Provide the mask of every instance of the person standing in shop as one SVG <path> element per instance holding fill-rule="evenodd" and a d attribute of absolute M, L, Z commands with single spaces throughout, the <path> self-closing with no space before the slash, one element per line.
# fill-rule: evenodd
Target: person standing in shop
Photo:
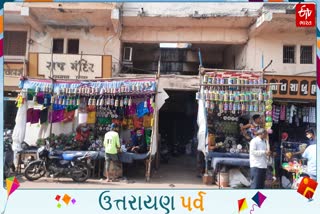
<path fill-rule="evenodd" d="M 313 145 L 309 145 L 305 150 L 302 155 L 303 158 L 307 159 L 307 172 L 306 172 L 308 176 L 309 176 L 314 180 L 316 180 L 317 179 L 316 174 L 317 165 L 316 164 L 316 144 L 311 144 Z"/>
<path fill-rule="evenodd" d="M 316 144 L 316 137 L 314 132 L 313 129 L 310 128 L 305 131 L 305 132 L 307 139 L 308 137 L 308 141 L 307 145 L 309 146 L 310 145 Z"/>
<path fill-rule="evenodd" d="M 251 189 L 264 189 L 265 184 L 267 167 L 267 163 L 268 157 L 271 153 L 268 149 L 267 142 L 266 143 L 267 131 L 262 128 L 256 131 L 256 137 L 253 138 L 250 142 L 250 150 L 249 154 L 250 160 L 250 169 L 251 185 Z"/>
<path fill-rule="evenodd" d="M 88 150 L 88 149 L 90 145 L 89 139 L 91 130 L 88 124 L 86 123 L 82 123 L 81 125 L 80 123 L 76 129 L 76 134 L 75 139 L 79 144 L 80 150 L 84 151 Z"/>
<path fill-rule="evenodd" d="M 111 161 L 115 161 L 114 162 L 119 160 L 118 156 L 118 152 L 120 149 L 120 140 L 119 135 L 117 131 L 117 126 L 116 124 L 112 124 L 111 126 L 111 130 L 105 134 L 104 140 L 105 156 L 105 170 L 106 180 L 107 182 L 111 182 L 111 180 L 109 176 L 109 172 L 110 166 Z"/>
<path fill-rule="evenodd" d="M 259 130 L 261 127 L 261 116 L 258 114 L 256 114 L 252 116 L 252 118 L 251 122 L 245 125 L 244 126 L 241 122 L 240 127 L 241 131 L 246 140 L 250 141 L 251 140 L 255 137 L 257 130 Z"/>

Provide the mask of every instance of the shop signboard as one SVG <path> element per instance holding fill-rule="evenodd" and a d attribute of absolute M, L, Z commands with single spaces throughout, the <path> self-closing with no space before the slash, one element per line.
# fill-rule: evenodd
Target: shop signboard
<path fill-rule="evenodd" d="M 4 84 L 4 91 L 7 91 L 18 90 L 19 80 L 20 82 L 20 77 L 24 75 L 24 64 L 21 61 L 20 63 L 14 62 L 5 62 L 3 65 Z M 25 66 L 26 69 L 28 67 L 26 66 Z"/>
<path fill-rule="evenodd" d="M 63 54 L 53 54 L 53 60 L 51 60 L 51 54 L 46 54 L 40 53 L 38 56 L 38 75 L 48 78 L 52 68 L 53 74 L 53 78 L 60 79 L 93 79 L 97 78 L 102 77 L 102 56 L 94 55 L 87 55 Z"/>
<path fill-rule="evenodd" d="M 267 83 L 278 83 L 280 84 L 272 85 L 270 86 L 273 93 L 274 98 L 300 99 L 309 99 L 315 100 L 316 98 L 316 89 L 317 85 L 316 81 L 316 77 L 300 76 L 287 76 L 265 75 L 264 78 L 264 82 Z"/>
<path fill-rule="evenodd" d="M 23 65 L 24 67 L 23 63 L 4 63 L 4 76 L 17 77 L 19 77 L 23 75 Z"/>

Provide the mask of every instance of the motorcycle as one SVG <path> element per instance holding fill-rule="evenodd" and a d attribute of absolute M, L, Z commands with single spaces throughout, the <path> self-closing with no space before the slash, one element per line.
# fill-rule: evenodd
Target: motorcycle
<path fill-rule="evenodd" d="M 33 181 L 41 178 L 46 175 L 52 175 L 55 177 L 70 177 L 76 182 L 85 182 L 89 178 L 90 174 L 90 168 L 92 168 L 90 163 L 91 159 L 89 152 L 87 152 L 83 155 L 78 153 L 72 154 L 66 153 L 62 151 L 51 151 L 48 141 L 45 146 L 40 147 L 37 152 L 38 159 L 29 163 L 25 170 L 24 175 L 29 181 Z"/>
<path fill-rule="evenodd" d="M 14 153 L 12 147 L 12 142 L 11 131 L 5 131 L 4 134 L 4 169 L 3 167 L 4 173 L 4 179 L 10 177 L 11 171 L 12 169 L 13 173 L 15 171 L 14 160 L 13 162 L 14 157 Z"/>

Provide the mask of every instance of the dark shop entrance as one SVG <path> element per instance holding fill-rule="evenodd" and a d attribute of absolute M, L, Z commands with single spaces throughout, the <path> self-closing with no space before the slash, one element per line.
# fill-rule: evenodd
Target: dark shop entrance
<path fill-rule="evenodd" d="M 166 93 L 170 96 L 160 110 L 159 115 L 160 152 L 160 170 L 163 180 L 169 181 L 170 179 L 184 181 L 187 183 L 195 182 L 197 170 L 196 172 L 197 161 L 196 159 L 197 147 L 196 143 L 197 129 L 197 117 L 198 105 L 195 97 L 196 91 L 170 90 L 166 90 Z"/>

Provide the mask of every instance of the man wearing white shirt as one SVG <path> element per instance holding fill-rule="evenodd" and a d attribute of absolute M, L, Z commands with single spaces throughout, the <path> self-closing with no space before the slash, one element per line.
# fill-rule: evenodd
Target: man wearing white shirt
<path fill-rule="evenodd" d="M 251 185 L 251 189 L 263 189 L 265 185 L 266 174 L 267 168 L 267 163 L 268 157 L 270 154 L 270 150 L 269 152 L 266 140 L 267 132 L 266 130 L 261 128 L 256 133 L 256 137 L 251 140 L 250 143 L 250 167 Z"/>
<path fill-rule="evenodd" d="M 302 157 L 308 160 L 307 163 L 307 174 L 314 180 L 316 180 L 316 168 L 317 170 L 316 161 L 316 144 L 311 144 L 313 145 L 308 146 L 302 155 Z"/>

